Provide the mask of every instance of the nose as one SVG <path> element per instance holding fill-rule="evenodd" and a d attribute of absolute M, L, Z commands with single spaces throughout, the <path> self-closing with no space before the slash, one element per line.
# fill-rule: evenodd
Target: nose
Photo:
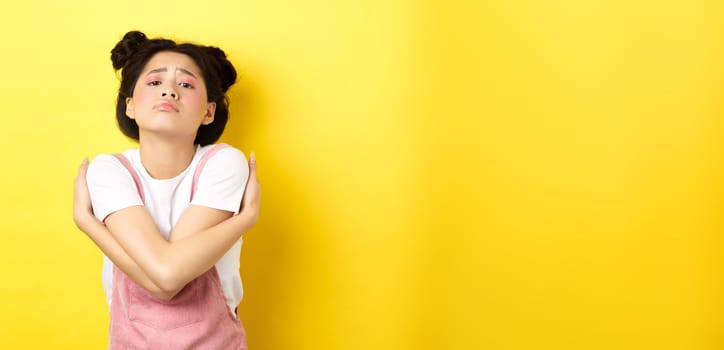
<path fill-rule="evenodd" d="M 164 92 L 162 93 L 162 97 L 169 97 L 173 99 L 175 99 L 177 98 L 177 94 L 175 92 L 169 91 L 168 92 Z"/>

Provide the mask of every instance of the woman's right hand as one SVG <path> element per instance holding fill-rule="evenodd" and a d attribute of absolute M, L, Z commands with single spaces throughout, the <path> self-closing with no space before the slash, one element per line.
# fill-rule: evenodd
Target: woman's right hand
<path fill-rule="evenodd" d="M 249 164 L 249 176 L 241 204 L 240 214 L 246 215 L 250 218 L 252 225 L 256 223 L 259 215 L 261 191 L 260 183 L 257 177 L 257 169 L 256 164 L 255 155 L 252 151 L 250 155 Z"/>
<path fill-rule="evenodd" d="M 89 163 L 87 159 L 84 159 L 79 168 L 77 176 L 74 182 L 73 218 L 76 225 L 81 231 L 86 232 L 86 227 L 90 221 L 97 220 L 93 215 L 89 191 L 86 181 L 86 174 Z"/>

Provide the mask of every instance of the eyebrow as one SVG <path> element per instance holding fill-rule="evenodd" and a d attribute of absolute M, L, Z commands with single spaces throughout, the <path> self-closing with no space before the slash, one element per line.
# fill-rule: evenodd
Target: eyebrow
<path fill-rule="evenodd" d="M 155 73 L 167 72 L 167 68 L 155 68 L 157 69 L 153 69 L 146 74 L 149 75 Z M 191 72 L 183 68 L 176 68 L 176 70 L 191 76 L 194 78 L 198 78 Z"/>

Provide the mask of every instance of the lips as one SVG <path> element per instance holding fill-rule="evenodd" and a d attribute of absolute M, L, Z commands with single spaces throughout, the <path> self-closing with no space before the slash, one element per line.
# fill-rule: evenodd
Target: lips
<path fill-rule="evenodd" d="M 178 112 L 178 109 L 176 105 L 170 102 L 166 101 L 164 101 L 157 103 L 154 107 L 154 109 L 161 111 L 169 111 Z"/>

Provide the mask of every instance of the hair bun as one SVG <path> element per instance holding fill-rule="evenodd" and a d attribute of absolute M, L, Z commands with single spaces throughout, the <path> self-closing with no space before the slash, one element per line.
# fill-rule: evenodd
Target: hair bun
<path fill-rule="evenodd" d="M 204 48 L 207 54 L 213 63 L 221 83 L 222 90 L 225 92 L 236 82 L 237 73 L 231 62 L 227 58 L 226 53 L 218 47 L 206 46 Z"/>
<path fill-rule="evenodd" d="M 149 41 L 145 34 L 139 31 L 129 31 L 124 36 L 115 46 L 111 51 L 111 59 L 114 69 L 118 70 L 124 67 L 143 44 Z"/>

